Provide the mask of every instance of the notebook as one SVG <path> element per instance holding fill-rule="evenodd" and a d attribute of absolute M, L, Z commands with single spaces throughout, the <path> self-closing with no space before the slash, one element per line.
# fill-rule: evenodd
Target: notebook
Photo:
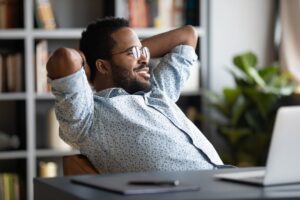
<path fill-rule="evenodd" d="M 286 184 L 300 183 L 300 161 L 299 157 L 300 149 L 300 106 L 290 106 L 288 107 L 282 107 L 278 110 L 275 121 L 271 142 L 267 160 L 266 167 L 262 170 L 248 171 L 216 174 L 215 177 L 223 180 L 232 181 L 243 183 L 247 183 L 252 184 L 263 186 L 273 186 L 277 185 Z"/>
<path fill-rule="evenodd" d="M 102 175 L 84 176 L 79 176 L 71 178 L 71 181 L 74 183 L 92 187 L 108 191 L 126 195 L 159 193 L 197 190 L 201 187 L 182 181 L 173 179 L 154 176 L 150 174 L 129 173 L 127 174 Z M 173 184 L 165 184 L 167 183 L 175 183 Z"/>

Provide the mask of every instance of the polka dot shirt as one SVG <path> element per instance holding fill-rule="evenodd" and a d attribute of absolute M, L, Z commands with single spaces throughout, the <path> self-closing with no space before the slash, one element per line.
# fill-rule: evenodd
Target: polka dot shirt
<path fill-rule="evenodd" d="M 55 110 L 60 126 L 60 137 L 87 156 L 99 171 L 107 173 L 124 172 L 157 171 L 178 171 L 212 169 L 223 164 L 213 146 L 201 132 L 185 115 L 176 104 L 182 87 L 189 75 L 190 68 L 195 65 L 197 57 L 193 48 L 184 44 L 176 47 L 169 53 L 162 58 L 159 64 L 151 69 L 151 82 L 152 88 L 150 92 L 138 92 L 134 94 L 129 94 L 121 88 L 112 88 L 97 92 L 93 92 L 88 82 L 83 68 L 69 76 L 49 81 L 53 89 L 53 93 L 56 97 L 55 104 Z"/>

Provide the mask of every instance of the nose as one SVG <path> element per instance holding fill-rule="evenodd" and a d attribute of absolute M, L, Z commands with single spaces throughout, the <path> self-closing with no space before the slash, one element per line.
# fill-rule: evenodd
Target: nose
<path fill-rule="evenodd" d="M 145 56 L 142 52 L 138 60 L 139 65 L 140 64 L 148 64 L 149 60 L 149 59 L 146 55 Z"/>

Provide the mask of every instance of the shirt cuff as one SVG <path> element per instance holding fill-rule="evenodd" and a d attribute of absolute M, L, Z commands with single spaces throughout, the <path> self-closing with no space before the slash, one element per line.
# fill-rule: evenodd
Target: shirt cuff
<path fill-rule="evenodd" d="M 171 53 L 177 53 L 183 55 L 184 55 L 185 58 L 192 61 L 196 61 L 198 57 L 195 52 L 195 50 L 192 46 L 186 45 L 180 45 L 178 46 L 177 46 L 171 50 Z"/>
<path fill-rule="evenodd" d="M 48 82 L 51 86 L 54 93 L 56 91 L 61 92 L 75 92 L 80 91 L 85 88 L 85 85 L 88 84 L 86 77 L 85 72 L 83 68 L 81 68 L 81 69 L 74 73 L 70 75 L 57 79 L 53 80 L 48 77 Z"/>

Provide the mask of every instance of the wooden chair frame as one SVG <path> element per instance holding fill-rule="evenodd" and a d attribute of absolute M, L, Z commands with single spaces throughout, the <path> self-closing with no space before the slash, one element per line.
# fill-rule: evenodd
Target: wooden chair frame
<path fill-rule="evenodd" d="M 88 159 L 86 156 L 79 154 L 75 155 L 73 155 L 63 156 L 63 166 L 64 176 L 80 175 L 89 174 L 99 174 L 98 170 L 96 169 Z"/>

